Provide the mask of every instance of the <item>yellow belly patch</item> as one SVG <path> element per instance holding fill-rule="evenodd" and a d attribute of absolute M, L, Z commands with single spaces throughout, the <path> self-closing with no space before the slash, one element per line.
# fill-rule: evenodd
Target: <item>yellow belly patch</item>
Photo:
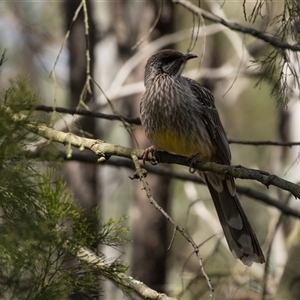
<path fill-rule="evenodd" d="M 184 136 L 176 132 L 169 130 L 163 130 L 163 131 L 148 133 L 146 134 L 148 138 L 153 145 L 157 150 L 164 151 L 188 157 L 199 153 L 202 159 L 211 157 L 212 153 L 212 148 L 210 143 L 200 143 L 199 140 L 189 135 Z"/>

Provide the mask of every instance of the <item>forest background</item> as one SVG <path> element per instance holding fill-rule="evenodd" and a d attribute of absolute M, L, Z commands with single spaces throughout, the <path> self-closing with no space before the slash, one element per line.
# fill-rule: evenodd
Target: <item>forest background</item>
<path fill-rule="evenodd" d="M 0 122 L 1 197 L 0 296 L 4 299 L 188 299 L 299 299 L 299 223 L 300 174 L 299 165 L 300 130 L 299 125 L 299 25 L 300 5 L 297 0 L 275 1 L 220 1 L 151 0 L 147 1 L 6 1 L 0 2 L 1 98 Z M 187 159 L 161 153 L 157 155 L 161 164 L 140 166 L 142 150 L 149 145 L 139 121 L 139 101 L 144 90 L 143 79 L 144 66 L 149 57 L 164 47 L 197 54 L 199 59 L 188 63 L 184 74 L 194 79 L 212 91 L 224 126 L 228 134 L 234 167 L 222 167 L 212 164 L 199 164 L 199 169 L 222 173 L 231 172 L 237 179 L 237 190 L 267 258 L 266 264 L 246 267 L 233 258 L 228 248 L 206 187 L 196 175 L 189 174 Z"/>

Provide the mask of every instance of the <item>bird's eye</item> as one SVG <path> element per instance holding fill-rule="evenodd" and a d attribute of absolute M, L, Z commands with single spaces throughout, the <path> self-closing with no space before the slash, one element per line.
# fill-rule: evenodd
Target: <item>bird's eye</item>
<path fill-rule="evenodd" d="M 163 65 L 167 65 L 171 63 L 173 60 L 172 58 L 167 58 L 163 61 Z"/>
<path fill-rule="evenodd" d="M 161 65 L 160 68 L 159 68 L 162 73 L 165 73 L 165 69 L 163 65 Z"/>

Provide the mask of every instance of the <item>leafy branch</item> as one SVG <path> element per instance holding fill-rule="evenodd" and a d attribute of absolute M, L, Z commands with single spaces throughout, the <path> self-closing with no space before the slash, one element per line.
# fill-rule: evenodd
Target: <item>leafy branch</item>
<path fill-rule="evenodd" d="M 72 254 L 80 261 L 91 266 L 99 271 L 106 272 L 110 270 L 108 278 L 114 282 L 118 285 L 134 291 L 144 299 L 163 300 L 177 300 L 174 298 L 168 297 L 166 294 L 160 293 L 152 289 L 146 285 L 142 282 L 131 277 L 127 275 L 123 272 L 120 272 L 111 265 L 106 262 L 105 260 L 98 256 L 91 250 L 85 247 L 80 247 L 72 249 Z M 111 268 L 115 272 L 111 273 Z"/>
<path fill-rule="evenodd" d="M 299 13 L 299 6 L 298 1 L 285 1 L 283 12 L 279 15 L 273 18 L 272 23 L 280 23 L 276 35 L 269 33 L 234 22 L 227 21 L 226 19 L 205 10 L 186 0 L 171 0 L 176 4 L 180 5 L 194 14 L 210 21 L 220 24 L 233 31 L 243 33 L 254 37 L 274 47 L 267 54 L 252 61 L 252 63 L 257 65 L 263 72 L 262 77 L 258 80 L 257 85 L 264 79 L 268 80 L 272 85 L 271 94 L 277 99 L 278 103 L 285 105 L 289 102 L 289 97 L 295 86 L 299 91 L 300 85 L 298 76 L 299 62 L 297 54 L 300 50 L 298 25 L 296 20 Z M 255 6 L 250 18 L 255 22 L 256 16 L 260 13 L 262 6 Z M 245 7 L 245 0 L 243 5 L 245 18 L 246 18 Z M 287 43 L 291 40 L 296 42 L 295 44 Z M 216 3 L 208 1 L 209 6 Z"/>
<path fill-rule="evenodd" d="M 124 273 L 128 267 L 117 258 L 104 269 L 96 269 L 90 264 L 76 264 L 66 268 L 66 263 L 70 261 L 70 256 L 76 250 L 80 259 L 79 251 L 83 245 L 90 249 L 99 243 L 113 247 L 120 246 L 128 241 L 127 235 L 128 231 L 123 225 L 124 219 L 118 221 L 110 220 L 103 223 L 99 210 L 95 209 L 93 214 L 89 214 L 89 219 L 85 218 L 86 210 L 77 206 L 72 194 L 53 169 L 41 174 L 31 160 L 26 157 L 24 150 L 29 148 L 36 140 L 36 136 L 29 134 L 26 128 L 34 120 L 30 112 L 26 115 L 16 118 L 17 111 L 22 111 L 22 105 L 34 104 L 36 97 L 20 81 L 12 86 L 5 98 L 5 102 L 15 109 L 13 114 L 11 109 L 5 109 L 2 105 L 0 112 L 0 139 L 1 143 L 0 152 L 0 196 L 1 212 L 0 237 L 1 241 L 0 250 L 0 293 L 2 298 L 25 299 L 64 299 L 71 291 L 80 290 L 84 294 L 89 294 L 90 299 L 94 299 L 90 292 L 98 292 L 99 278 L 111 278 L 117 273 Z M 24 103 L 19 104 L 17 101 L 21 94 L 26 94 Z M 99 253 L 99 257 L 104 261 L 108 260 L 103 254 Z M 128 290 L 127 286 L 119 284 L 122 289 Z"/>

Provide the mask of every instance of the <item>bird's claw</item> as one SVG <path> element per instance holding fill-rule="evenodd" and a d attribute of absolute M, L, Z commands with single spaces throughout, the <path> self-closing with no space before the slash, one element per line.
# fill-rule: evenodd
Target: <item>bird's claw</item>
<path fill-rule="evenodd" d="M 156 159 L 154 154 L 156 150 L 154 147 L 155 146 L 151 146 L 147 148 L 146 148 L 143 153 L 142 156 L 142 160 L 144 164 L 146 164 L 146 160 L 149 160 L 152 165 L 156 165 L 158 163 Z M 149 153 L 151 153 L 150 159 L 149 157 Z"/>
<path fill-rule="evenodd" d="M 188 158 L 189 166 L 190 164 L 189 168 L 189 172 L 193 174 L 196 171 L 194 167 L 200 160 L 201 162 L 199 154 L 196 154 L 191 156 Z"/>

